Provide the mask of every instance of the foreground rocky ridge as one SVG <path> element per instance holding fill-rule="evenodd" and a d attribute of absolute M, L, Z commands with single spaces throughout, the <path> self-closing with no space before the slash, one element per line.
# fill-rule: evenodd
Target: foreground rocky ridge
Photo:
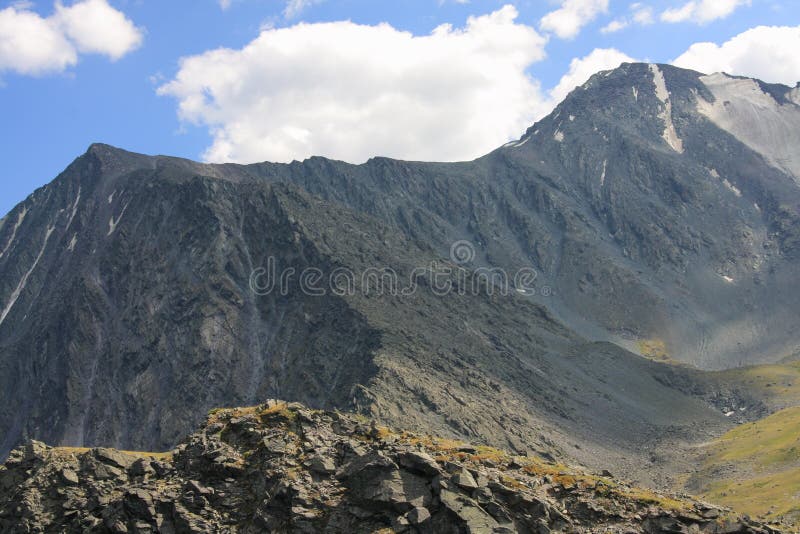
<path fill-rule="evenodd" d="M 552 532 L 687 533 L 780 532 L 776 525 L 767 526 L 685 497 L 666 496 L 633 487 L 605 473 L 600 477 L 536 458 L 512 456 L 496 449 L 390 430 L 360 416 L 311 410 L 299 404 L 271 401 L 257 407 L 218 410 L 211 413 L 202 427 L 171 452 L 159 454 L 121 452 L 110 449 L 51 448 L 34 441 L 14 451 L 0 471 L 0 532 L 264 532 L 525 532 L 542 534 Z"/>

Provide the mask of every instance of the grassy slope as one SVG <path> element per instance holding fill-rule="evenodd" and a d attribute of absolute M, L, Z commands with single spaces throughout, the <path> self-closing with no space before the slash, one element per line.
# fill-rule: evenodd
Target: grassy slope
<path fill-rule="evenodd" d="M 800 407 L 791 407 L 758 421 L 738 426 L 711 444 L 705 453 L 701 470 L 692 477 L 689 484 L 706 499 L 732 507 L 738 512 L 770 519 L 783 518 L 800 527 Z"/>
<path fill-rule="evenodd" d="M 760 400 L 774 413 L 766 418 L 736 427 L 718 439 L 702 448 L 698 458 L 699 469 L 689 477 L 686 486 L 688 490 L 711 501 L 729 506 L 739 512 L 771 519 L 784 518 L 800 529 L 800 360 L 787 363 L 739 368 L 713 373 L 718 383 L 748 392 Z"/>
<path fill-rule="evenodd" d="M 739 368 L 714 373 L 721 382 L 740 386 L 760 396 L 765 403 L 775 409 L 780 409 L 795 406 L 800 406 L 800 360 L 784 364 L 768 365 Z"/>

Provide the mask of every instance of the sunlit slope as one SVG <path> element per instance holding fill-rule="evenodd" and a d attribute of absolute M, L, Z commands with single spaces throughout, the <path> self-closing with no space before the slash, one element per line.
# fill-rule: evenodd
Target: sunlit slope
<path fill-rule="evenodd" d="M 800 405 L 782 410 L 759 421 L 738 426 L 707 446 L 703 454 L 702 468 L 689 479 L 689 489 L 708 499 L 731 507 L 741 513 L 773 519 L 782 518 L 800 527 Z"/>

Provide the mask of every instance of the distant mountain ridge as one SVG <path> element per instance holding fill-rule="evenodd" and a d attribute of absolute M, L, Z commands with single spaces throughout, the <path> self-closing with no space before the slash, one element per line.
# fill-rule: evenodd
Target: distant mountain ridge
<path fill-rule="evenodd" d="M 699 371 L 645 360 L 620 348 L 713 369 L 776 361 L 798 352 L 800 298 L 790 289 L 798 279 L 800 193 L 790 153 L 798 90 L 718 75 L 710 76 L 662 65 L 630 64 L 595 75 L 520 139 L 470 163 L 424 163 L 375 158 L 359 166 L 317 157 L 289 164 L 207 165 L 170 157 L 135 154 L 95 144 L 58 177 L 7 214 L 0 227 L 0 454 L 29 436 L 64 445 L 108 445 L 128 449 L 165 449 L 193 428 L 204 409 L 253 404 L 267 398 L 288 398 L 316 407 L 353 409 L 398 426 L 478 439 L 512 449 L 567 457 L 592 465 L 613 465 L 646 481 L 664 482 L 659 466 L 680 462 L 682 444 L 722 434 L 733 423 L 711 399 L 720 398 L 748 409 L 735 417 L 754 417 L 766 409 L 745 389 L 723 387 Z M 463 268 L 536 269 L 537 295 L 437 294 L 425 288 L 411 295 L 258 294 L 251 289 L 251 274 L 275 257 L 282 266 L 330 271 L 389 267 L 404 276 L 435 261 L 452 266 L 451 246 L 468 242 L 476 254 Z M 740 125 L 756 116 L 738 110 L 753 98 L 734 89 L 744 83 L 769 110 L 763 130 Z M 783 141 L 761 144 L 757 132 Z"/>

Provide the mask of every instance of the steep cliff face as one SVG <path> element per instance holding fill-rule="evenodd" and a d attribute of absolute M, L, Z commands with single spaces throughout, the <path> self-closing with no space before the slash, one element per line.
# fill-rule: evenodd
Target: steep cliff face
<path fill-rule="evenodd" d="M 529 265 L 539 270 L 541 282 L 554 288 L 553 294 L 541 301 L 565 323 L 591 339 L 606 339 L 638 352 L 640 343 L 655 340 L 665 345 L 670 357 L 704 368 L 722 368 L 777 361 L 797 351 L 796 319 L 800 299 L 785 290 L 797 277 L 800 190 L 792 153 L 797 152 L 800 120 L 797 89 L 722 75 L 709 76 L 664 65 L 631 64 L 597 75 L 570 95 L 553 113 L 529 129 L 523 137 L 473 162 L 450 164 L 404 162 L 376 158 L 359 167 L 317 158 L 287 166 L 267 164 L 248 167 L 250 172 L 271 181 L 290 181 L 319 196 L 375 216 L 400 231 L 424 241 L 444 256 L 454 240 L 468 240 L 477 248 L 474 265 L 513 269 Z"/>
<path fill-rule="evenodd" d="M 563 326 L 525 294 L 476 291 L 428 242 L 414 239 L 375 218 L 311 196 L 295 187 L 248 176 L 244 167 L 201 167 L 178 160 L 142 157 L 95 145 L 60 177 L 19 209 L 29 210 L 20 235 L 34 243 L 32 248 L 15 238 L 6 267 L 23 266 L 22 289 L 0 328 L 3 334 L 2 359 L 5 401 L 1 412 L 6 448 L 29 436 L 64 445 L 105 444 L 130 449 L 166 449 L 196 424 L 199 413 L 218 405 L 246 404 L 280 395 L 315 406 L 356 409 L 388 422 L 447 435 L 474 436 L 521 451 L 531 450 L 615 465 L 632 455 L 625 468 L 638 471 L 651 464 L 645 452 L 672 431 L 671 440 L 689 439 L 696 427 L 727 429 L 723 415 L 664 379 L 675 371 L 635 357 L 611 345 L 592 345 Z M 321 284 L 322 294 L 299 287 L 301 272 L 316 268 L 327 281 L 335 272 L 353 273 L 356 290 L 338 292 Z M 407 292 L 363 287 L 365 272 L 390 267 L 405 290 L 413 278 L 419 288 Z M 453 290 L 436 290 L 443 282 L 431 272 L 416 277 L 415 269 L 444 261 L 454 269 L 446 278 Z M 285 288 L 279 278 L 269 291 L 270 279 L 283 273 L 293 273 Z M 679 371 L 681 385 L 692 381 L 691 372 Z"/>
<path fill-rule="evenodd" d="M 33 428 L 47 437 L 70 443 L 101 442 L 165 446 L 178 439 L 185 426 L 172 421 L 195 420 L 195 408 L 223 401 L 234 403 L 252 402 L 269 393 L 290 393 L 312 404 L 344 405 L 355 383 L 364 383 L 371 372 L 371 349 L 379 344 L 379 336 L 359 313 L 337 298 L 317 299 L 298 293 L 258 296 L 248 288 L 254 261 L 273 256 L 298 268 L 325 263 L 282 208 L 284 193 L 267 186 L 255 187 L 194 175 L 181 164 L 159 164 L 96 145 L 48 187 L 36 193 L 17 213 L 29 212 L 4 261 L 6 285 L 19 281 L 8 300 L 3 318 L 3 389 L 13 401 L 3 408 L 5 447 Z"/>
<path fill-rule="evenodd" d="M 598 466 L 614 465 L 647 481 L 663 482 L 662 466 L 680 462 L 682 445 L 724 432 L 732 422 L 705 400 L 717 386 L 699 372 L 645 360 L 615 346 L 714 368 L 776 359 L 796 352 L 798 298 L 788 287 L 797 279 L 798 188 L 784 149 L 769 153 L 739 131 L 742 114 L 720 115 L 716 84 L 699 74 L 661 66 L 629 65 L 595 76 L 519 140 L 473 162 L 449 164 L 403 162 L 377 158 L 359 166 L 318 158 L 290 164 L 206 165 L 168 157 L 148 157 L 97 144 L 5 217 L 0 234 L 0 454 L 31 436 L 60 445 L 106 445 L 129 449 L 165 450 L 196 425 L 198 414 L 215 406 L 250 405 L 277 396 L 317 407 L 353 409 L 398 426 L 472 438 L 513 449 L 561 455 Z M 536 270 L 535 282 L 503 293 L 469 285 L 479 268 L 501 268 L 512 277 L 521 269 Z M 416 279 L 416 292 L 365 291 L 364 272 L 379 276 L 393 271 L 403 288 Z M 776 106 L 796 106 L 795 92 L 754 82 Z M 331 286 L 332 274 L 353 273 L 358 286 L 352 290 Z M 276 274 L 294 273 L 284 290 L 260 276 L 274 266 Z M 304 291 L 299 278 L 310 267 L 321 277 Z M 788 126 L 770 129 L 792 144 Z M 431 263 L 450 269 L 443 279 Z M 741 405 L 758 404 L 737 392 Z"/>

